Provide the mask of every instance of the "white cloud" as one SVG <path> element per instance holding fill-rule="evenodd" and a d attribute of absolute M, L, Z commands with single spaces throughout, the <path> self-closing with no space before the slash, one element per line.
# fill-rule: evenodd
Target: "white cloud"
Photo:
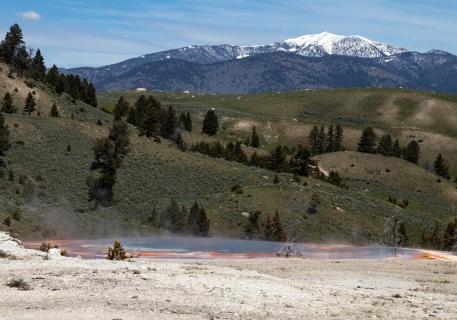
<path fill-rule="evenodd" d="M 28 12 L 23 12 L 18 15 L 24 20 L 29 21 L 36 21 L 41 19 L 41 18 L 40 14 L 34 11 L 26 11 Z"/>

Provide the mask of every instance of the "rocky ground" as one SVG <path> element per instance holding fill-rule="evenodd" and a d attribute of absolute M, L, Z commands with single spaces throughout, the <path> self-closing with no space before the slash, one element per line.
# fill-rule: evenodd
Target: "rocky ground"
<path fill-rule="evenodd" d="M 341 260 L 271 259 L 237 260 L 139 260 L 127 262 L 113 262 L 102 260 L 85 260 L 70 258 L 23 249 L 19 243 L 0 232 L 0 319 L 229 319 L 430 319 L 457 319 L 457 262 L 449 261 L 411 260 Z M 11 280 L 24 280 L 14 284 Z"/>

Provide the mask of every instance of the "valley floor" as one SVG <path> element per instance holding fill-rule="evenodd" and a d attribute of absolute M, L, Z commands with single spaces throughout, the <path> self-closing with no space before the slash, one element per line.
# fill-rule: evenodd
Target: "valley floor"
<path fill-rule="evenodd" d="M 317 260 L 295 259 L 217 260 L 140 260 L 128 262 L 113 262 L 102 260 L 88 260 L 54 257 L 9 245 L 3 243 L 3 258 L 0 258 L 0 319 L 219 319 L 419 319 L 423 318 L 456 319 L 457 297 L 457 262 L 397 260 Z M 22 291 L 5 285 L 12 279 L 22 279 L 31 286 L 30 290 Z"/>

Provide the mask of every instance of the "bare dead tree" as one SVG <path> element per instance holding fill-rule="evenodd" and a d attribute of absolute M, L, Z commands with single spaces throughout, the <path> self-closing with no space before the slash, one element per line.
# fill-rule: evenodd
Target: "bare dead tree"
<path fill-rule="evenodd" d="M 299 218 L 292 223 L 288 223 L 287 230 L 287 240 L 276 254 L 279 257 L 287 257 L 285 258 L 294 257 L 302 257 L 303 255 L 298 245 L 295 241 L 296 235 L 301 222 Z"/>
<path fill-rule="evenodd" d="M 403 216 L 403 211 L 399 208 L 395 208 L 391 215 L 385 219 L 381 229 L 378 228 L 377 231 L 379 239 L 379 244 L 382 246 L 392 246 L 394 249 L 394 253 L 396 257 L 397 254 L 397 248 L 400 243 L 400 238 L 398 230 L 400 224 Z"/>

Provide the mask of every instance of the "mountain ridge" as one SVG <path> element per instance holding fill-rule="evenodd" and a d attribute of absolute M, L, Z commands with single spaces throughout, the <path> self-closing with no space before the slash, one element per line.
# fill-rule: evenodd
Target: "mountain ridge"
<path fill-rule="evenodd" d="M 211 93 L 241 93 L 308 89 L 319 88 L 338 88 L 351 86 L 362 87 L 402 87 L 451 93 L 457 93 L 457 87 L 452 80 L 456 78 L 457 57 L 447 52 L 435 49 L 424 53 L 416 52 L 375 41 L 359 36 L 342 36 L 324 32 L 316 35 L 307 35 L 268 45 L 252 46 L 234 46 L 226 44 L 213 46 L 190 46 L 177 49 L 148 54 L 99 68 L 74 68 L 62 72 L 76 74 L 94 83 L 99 91 L 126 90 L 142 87 L 154 90 L 189 91 Z M 222 84 L 225 91 L 221 91 L 211 82 L 220 81 L 211 74 L 220 67 L 221 62 L 238 69 L 238 75 L 227 71 L 230 78 L 221 80 L 235 85 Z M 257 56 L 271 57 L 270 62 L 266 62 L 258 72 L 252 68 Z M 268 85 L 254 87 L 237 80 L 249 78 L 260 83 L 264 83 L 266 74 L 268 79 Z M 293 59 L 289 56 L 294 56 L 301 72 L 296 72 L 289 66 Z M 167 69 L 169 74 L 164 74 L 149 67 L 152 63 L 160 70 Z M 352 71 L 343 78 L 344 69 Z M 169 62 L 176 60 L 183 61 L 184 64 Z M 134 75 L 134 78 L 127 79 L 126 75 Z M 320 68 L 316 68 L 316 61 L 320 62 Z M 251 70 L 249 76 L 243 69 Z M 277 57 L 283 57 L 285 61 L 280 61 Z M 340 61 L 340 65 L 335 65 L 336 60 Z M 274 76 L 274 71 L 282 76 Z M 277 82 L 271 82 L 272 78 L 276 78 Z M 242 65 L 236 62 L 243 60 Z M 319 76 L 311 75 L 316 72 Z M 177 68 L 170 68 L 171 64 Z M 226 77 L 226 73 L 219 76 Z M 307 67 L 303 66 L 306 60 Z"/>

